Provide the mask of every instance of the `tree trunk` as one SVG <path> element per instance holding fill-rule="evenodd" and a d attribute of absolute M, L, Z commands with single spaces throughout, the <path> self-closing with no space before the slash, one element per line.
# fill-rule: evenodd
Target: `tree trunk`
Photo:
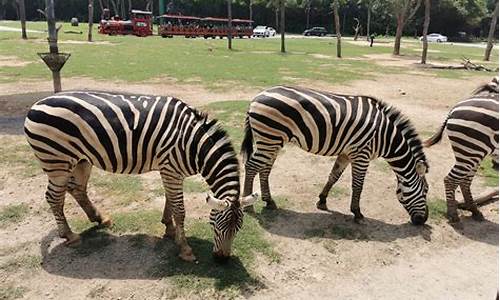
<path fill-rule="evenodd" d="M 21 23 L 22 31 L 22 39 L 27 39 L 26 26 L 26 20 L 25 5 L 25 1 L 23 0 L 17 0 L 17 1 L 19 8 L 19 15 Z"/>
<path fill-rule="evenodd" d="M 112 16 L 114 16 L 119 15 L 119 13 L 116 2 L 115 0 L 111 0 L 111 4 L 113 7 L 114 14 L 113 12 Z"/>
<path fill-rule="evenodd" d="M 253 20 L 253 0 L 249 0 L 249 20 Z"/>
<path fill-rule="evenodd" d="M 310 25 L 310 1 L 307 5 L 306 10 L 306 29 L 309 29 Z"/>
<path fill-rule="evenodd" d="M 367 36 L 367 40 L 370 40 L 370 31 L 371 15 L 371 6 L 368 6 L 367 17 L 367 33 L 366 31 L 367 35 L 365 36 Z"/>
<path fill-rule="evenodd" d="M 401 16 L 398 16 L 397 19 L 397 26 L 395 40 L 393 52 L 393 55 L 400 55 L 400 48 L 401 40 L 403 32 L 404 25 L 404 21 L 403 21 Z"/>
<path fill-rule="evenodd" d="M 233 0 L 227 0 L 228 19 L 228 33 L 227 37 L 228 39 L 228 49 L 232 50 L 232 18 L 231 1 Z"/>
<path fill-rule="evenodd" d="M 391 24 L 387 23 L 385 31 L 385 36 L 384 34 L 385 37 L 389 36 L 389 31 L 390 25 Z"/>
<path fill-rule="evenodd" d="M 125 6 L 125 0 L 121 0 L 121 17 L 124 21 L 127 17 Z"/>
<path fill-rule="evenodd" d="M 422 37 L 423 35 L 423 47 L 421 61 L 422 64 L 426 64 L 427 57 L 428 43 L 427 37 L 429 25 L 430 23 L 430 17 L 431 1 L 429 0 L 425 0 L 424 4 L 425 6 L 425 12 L 423 30 Z"/>
<path fill-rule="evenodd" d="M 488 41 L 487 46 L 485 51 L 484 60 L 489 62 L 491 53 L 493 46 L 493 38 L 499 13 L 499 3 L 497 0 L 496 4 L 495 9 L 493 13 L 488 36 Z"/>
<path fill-rule="evenodd" d="M 93 0 L 89 0 L 88 5 L 88 42 L 92 42 L 92 37 L 93 19 L 93 14 L 94 16 L 93 7 Z"/>
<path fill-rule="evenodd" d="M 277 8 L 279 7 L 275 8 L 275 26 L 276 30 L 279 30 L 279 8 Z"/>
<path fill-rule="evenodd" d="M 280 20 L 280 24 L 281 42 L 281 52 L 284 53 L 286 52 L 285 45 L 285 0 L 280 0 L 280 13 L 281 11 Z"/>
<path fill-rule="evenodd" d="M 132 4 L 132 0 L 128 0 L 128 9 L 129 7 L 128 12 L 129 12 L 133 9 Z"/>
<path fill-rule="evenodd" d="M 55 19 L 54 4 L 54 0 L 45 0 L 46 6 L 45 12 L 48 26 L 48 35 L 49 49 L 50 53 L 54 54 L 58 54 L 57 36 L 57 32 Z M 62 91 L 61 84 L 60 71 L 52 71 L 53 79 L 54 92 L 56 93 Z"/>
<path fill-rule="evenodd" d="M 334 14 L 334 20 L 336 33 L 337 39 L 337 57 L 340 58 L 341 58 L 341 43 L 340 24 L 339 16 L 338 12 L 339 6 L 338 0 L 334 0 L 333 6 Z"/>

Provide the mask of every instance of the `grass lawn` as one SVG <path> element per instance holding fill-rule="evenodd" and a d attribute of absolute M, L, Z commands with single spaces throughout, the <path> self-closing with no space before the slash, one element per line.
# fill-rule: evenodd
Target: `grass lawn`
<path fill-rule="evenodd" d="M 390 66 L 381 67 L 372 60 L 362 59 L 363 55 L 376 54 L 390 54 L 393 48 L 382 45 L 371 48 L 364 44 L 342 43 L 344 59 L 335 59 L 336 39 L 296 38 L 287 39 L 287 54 L 279 53 L 279 39 L 235 39 L 233 51 L 226 49 L 227 40 L 186 39 L 182 37 L 164 39 L 158 36 L 139 38 L 132 36 L 107 36 L 94 33 L 95 44 L 82 43 L 86 38 L 86 24 L 76 28 L 84 34 L 72 34 L 63 32 L 76 29 L 64 22 L 60 36 L 60 52 L 71 52 L 71 57 L 63 70 L 63 77 L 76 77 L 83 76 L 97 79 L 135 81 L 161 80 L 163 78 L 172 78 L 178 81 L 200 83 L 211 89 L 225 88 L 241 85 L 261 87 L 285 83 L 300 83 L 306 80 L 319 80 L 331 83 L 336 83 L 365 78 L 382 73 L 401 73 L 410 69 Z M 29 33 L 30 40 L 22 41 L 18 32 L 0 32 L 0 56 L 15 56 L 19 60 L 32 63 L 22 66 L 0 68 L 0 82 L 18 81 L 22 78 L 49 78 L 50 73 L 36 53 L 47 52 L 46 33 Z M 441 61 L 460 60 L 463 55 L 477 61 L 482 58 L 484 49 L 452 45 L 430 44 L 429 61 L 437 60 Z M 407 40 L 403 43 L 402 54 L 418 61 L 420 42 L 413 40 Z M 465 75 L 463 71 L 428 72 L 448 77 L 458 77 Z M 28 29 L 43 31 L 46 27 L 45 22 L 28 22 Z M 492 52 L 493 62 L 488 65 L 496 66 L 498 62 L 498 49 Z M 0 22 L 1 26 L 19 27 L 18 22 Z M 390 45 L 392 41 L 383 39 L 379 42 Z"/>

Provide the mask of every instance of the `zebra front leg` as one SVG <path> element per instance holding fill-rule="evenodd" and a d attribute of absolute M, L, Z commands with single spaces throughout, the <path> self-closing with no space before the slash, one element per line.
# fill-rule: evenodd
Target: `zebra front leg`
<path fill-rule="evenodd" d="M 277 209 L 277 206 L 274 200 L 272 199 L 270 191 L 269 182 L 269 177 L 272 167 L 272 165 L 268 165 L 263 168 L 259 173 L 259 178 L 261 186 L 262 198 L 262 200 L 266 202 L 266 208 L 269 209 Z"/>
<path fill-rule="evenodd" d="M 326 203 L 326 200 L 330 191 L 332 187 L 338 180 L 343 173 L 345 169 L 349 163 L 349 159 L 347 155 L 341 154 L 337 158 L 333 167 L 331 171 L 327 182 L 323 188 L 319 196 L 319 201 L 316 203 L 316 207 L 321 210 L 328 210 Z"/>
<path fill-rule="evenodd" d="M 180 247 L 180 251 L 179 256 L 183 260 L 192 262 L 196 260 L 196 258 L 193 254 L 191 247 L 188 245 L 187 240 L 185 234 L 184 226 L 185 212 L 183 198 L 182 184 L 183 180 L 182 178 L 174 178 L 169 178 L 165 188 L 169 204 L 172 211 L 173 216 L 175 223 L 175 238 L 176 244 Z"/>
<path fill-rule="evenodd" d="M 245 166 L 245 176 L 244 180 L 243 197 L 245 197 L 253 193 L 253 185 L 254 179 L 257 173 L 258 173 L 255 165 L 251 164 L 250 165 L 248 161 Z M 255 213 L 254 205 L 250 205 L 243 208 L 244 211 L 247 212 L 251 213 Z"/>
<path fill-rule="evenodd" d="M 160 174 L 162 179 L 162 183 L 164 187 L 165 191 L 165 202 L 163 214 L 161 222 L 165 225 L 165 232 L 163 237 L 166 238 L 170 238 L 175 239 L 176 235 L 176 230 L 173 222 L 172 213 L 172 206 L 169 200 L 167 191 L 167 187 L 169 179 L 169 177 L 168 173 L 161 172 Z M 174 178 L 173 181 L 177 181 L 180 179 Z"/>
<path fill-rule="evenodd" d="M 58 230 L 58 235 L 62 238 L 66 239 L 63 245 L 69 246 L 78 245 L 80 242 L 80 236 L 72 232 L 67 222 L 66 218 L 64 214 L 64 205 L 65 195 L 69 178 L 70 172 L 65 176 L 49 176 L 48 182 L 49 181 L 46 193 L 46 200 L 50 206 L 55 218 L 57 224 Z"/>
<path fill-rule="evenodd" d="M 455 191 L 458 185 L 457 181 L 451 177 L 452 170 L 445 178 L 444 181 L 446 198 L 447 206 L 447 217 L 450 223 L 458 223 L 460 220 L 458 214 L 458 203 L 455 198 Z"/>
<path fill-rule="evenodd" d="M 77 165 L 73 171 L 72 175 L 69 180 L 68 185 L 68 191 L 73 197 L 84 211 L 91 222 L 98 222 L 102 226 L 109 227 L 113 224 L 111 218 L 106 215 L 103 215 L 93 204 L 88 197 L 87 190 L 88 180 L 90 176 L 92 166 L 86 161 L 80 161 Z"/>
<path fill-rule="evenodd" d="M 477 221 L 484 221 L 484 217 L 482 213 L 478 210 L 476 203 L 474 202 L 470 188 L 472 181 L 474 175 L 468 177 L 466 181 L 462 183 L 460 183 L 460 188 L 462 192 L 464 199 L 466 209 L 470 211 L 472 214 L 472 218 Z"/>
<path fill-rule="evenodd" d="M 364 157 L 361 159 L 358 158 L 351 163 L 352 175 L 352 192 L 351 205 L 350 207 L 351 211 L 354 215 L 354 221 L 360 224 L 364 217 L 360 210 L 360 206 L 359 203 L 363 187 L 364 181 L 368 167 L 369 163 L 369 157 Z"/>

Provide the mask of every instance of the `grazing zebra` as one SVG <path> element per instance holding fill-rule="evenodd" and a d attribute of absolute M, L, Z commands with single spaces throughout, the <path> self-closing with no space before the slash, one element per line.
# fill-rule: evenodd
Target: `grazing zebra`
<path fill-rule="evenodd" d="M 489 83 L 481 86 L 477 89 L 466 99 L 461 101 L 452 108 L 438 132 L 424 142 L 425 147 L 429 147 L 439 142 L 445 129 L 450 141 L 456 162 L 444 180 L 447 204 L 447 217 L 452 224 L 460 221 L 457 210 L 459 204 L 455 199 L 455 190 L 459 185 L 463 195 L 466 209 L 472 213 L 472 217 L 477 220 L 485 219 L 474 203 L 470 188 L 471 183 L 482 160 L 488 155 L 492 155 L 493 167 L 498 171 L 498 139 L 499 105 L 498 76 Z"/>
<path fill-rule="evenodd" d="M 232 240 L 242 225 L 242 206 L 252 203 L 256 195 L 240 200 L 239 167 L 237 157 L 226 134 L 216 123 L 178 99 L 170 97 L 113 94 L 105 92 L 75 91 L 56 94 L 35 103 L 28 113 L 24 127 L 27 139 L 48 178 L 48 187 L 45 195 L 57 222 L 59 235 L 66 240 L 65 245 L 79 243 L 79 235 L 72 232 L 66 220 L 63 210 L 66 190 L 73 196 L 91 221 L 106 225 L 112 224 L 110 218 L 98 210 L 90 201 L 87 195 L 87 186 L 92 166 L 114 173 L 129 174 L 139 174 L 155 170 L 160 171 L 166 199 L 162 220 L 166 227 L 165 236 L 174 238 L 180 247 L 180 258 L 190 261 L 196 260 L 184 234 L 184 222 L 185 214 L 182 189 L 184 178 L 199 173 L 204 177 L 214 195 L 207 196 L 207 202 L 211 208 L 210 219 L 214 229 L 214 257 L 224 260 L 230 255 Z"/>
<path fill-rule="evenodd" d="M 342 95 L 302 88 L 278 86 L 263 91 L 251 102 L 246 121 L 245 135 L 242 147 L 245 165 L 244 195 L 249 195 L 252 191 L 254 177 L 259 174 L 263 199 L 271 209 L 276 207 L 270 193 L 268 178 L 278 152 L 287 142 L 294 142 L 305 151 L 324 156 L 338 156 L 326 184 L 321 193 L 317 205 L 319 209 L 326 209 L 326 198 L 331 188 L 339 178 L 350 162 L 352 169 L 352 191 L 351 210 L 357 223 L 363 218 L 359 205 L 364 179 L 370 160 L 380 157 L 385 158 L 395 172 L 398 182 L 397 195 L 400 202 L 409 213 L 413 224 L 425 224 L 428 215 L 426 196 L 428 188 L 425 176 L 428 167 L 420 139 L 408 119 L 392 106 L 371 97 Z M 252 151 L 255 139 L 256 150 Z"/>

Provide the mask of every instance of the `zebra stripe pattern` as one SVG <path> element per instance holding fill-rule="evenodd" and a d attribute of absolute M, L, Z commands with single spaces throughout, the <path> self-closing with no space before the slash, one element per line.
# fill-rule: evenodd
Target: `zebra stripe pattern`
<path fill-rule="evenodd" d="M 187 243 L 184 231 L 185 214 L 182 187 L 184 178 L 199 173 L 204 177 L 214 195 L 207 198 L 208 204 L 213 208 L 209 217 L 214 227 L 214 257 L 227 258 L 230 254 L 232 240 L 242 224 L 242 212 L 240 199 L 239 164 L 233 148 L 225 133 L 216 123 L 178 99 L 170 97 L 114 94 L 105 92 L 76 91 L 57 94 L 36 102 L 28 113 L 24 128 L 27 139 L 48 178 L 46 197 L 57 222 L 59 235 L 67 239 L 66 244 L 79 243 L 79 236 L 71 231 L 63 211 L 66 190 L 76 199 L 91 221 L 109 225 L 112 221 L 91 203 L 87 195 L 87 185 L 92 166 L 114 173 L 127 174 L 137 174 L 159 170 L 165 191 L 166 199 L 162 222 L 166 227 L 165 236 L 174 238 L 181 249 L 179 257 L 190 261 L 196 259 Z"/>
<path fill-rule="evenodd" d="M 493 166 L 498 172 L 498 140 L 499 105 L 498 76 L 489 83 L 481 86 L 474 91 L 472 95 L 461 101 L 452 108 L 438 132 L 424 142 L 425 146 L 429 147 L 437 143 L 442 139 L 443 133 L 446 130 L 456 160 L 454 165 L 444 180 L 447 204 L 447 216 L 450 222 L 455 223 L 460 221 L 457 209 L 459 204 L 455 199 L 455 191 L 459 185 L 463 195 L 466 208 L 472 213 L 472 217 L 477 220 L 485 219 L 474 202 L 470 188 L 473 179 L 481 162 L 488 155 L 492 155 Z"/>
<path fill-rule="evenodd" d="M 414 224 L 423 224 L 427 219 L 426 195 L 428 187 L 425 176 L 428 167 L 420 139 L 408 119 L 392 106 L 371 97 L 343 95 L 296 87 L 278 86 L 266 90 L 256 96 L 251 103 L 247 114 L 245 135 L 242 147 L 245 163 L 244 195 L 250 195 L 254 178 L 258 173 L 261 185 L 262 199 L 267 202 L 267 208 L 277 208 L 271 197 L 268 178 L 279 150 L 288 142 L 296 143 L 299 147 L 308 152 L 325 156 L 338 156 L 317 204 L 318 209 L 326 209 L 326 198 L 331 188 L 342 174 L 349 163 L 352 168 L 352 192 L 351 209 L 357 222 L 363 218 L 359 205 L 364 180 L 370 160 L 380 157 L 385 158 L 396 174 L 398 182 L 397 194 L 399 200 L 408 212 Z M 254 141 L 256 149 L 252 150 Z"/>

